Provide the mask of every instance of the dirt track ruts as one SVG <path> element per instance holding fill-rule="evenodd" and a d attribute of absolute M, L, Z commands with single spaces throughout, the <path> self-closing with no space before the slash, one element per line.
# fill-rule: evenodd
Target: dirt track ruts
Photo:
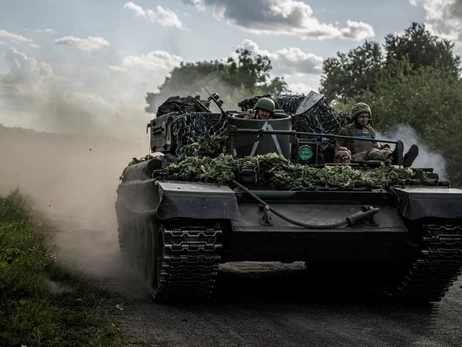
<path fill-rule="evenodd" d="M 226 264 L 221 267 L 213 297 L 209 302 L 162 305 L 152 303 L 146 286 L 140 277 L 120 262 L 116 233 L 113 239 L 101 232 L 86 230 L 72 231 L 57 233 L 57 240 L 66 259 L 84 267 L 85 271 L 98 279 L 102 287 L 120 295 L 120 309 L 113 309 L 114 314 L 130 337 L 130 346 L 449 346 L 462 346 L 462 280 L 457 281 L 445 298 L 439 303 L 422 306 L 406 305 L 388 297 L 385 293 L 370 291 L 334 274 L 330 279 L 318 282 L 306 271 L 303 264 L 257 263 Z M 86 244 L 91 244 L 93 249 L 97 246 L 102 250 L 98 253 L 85 252 Z"/>

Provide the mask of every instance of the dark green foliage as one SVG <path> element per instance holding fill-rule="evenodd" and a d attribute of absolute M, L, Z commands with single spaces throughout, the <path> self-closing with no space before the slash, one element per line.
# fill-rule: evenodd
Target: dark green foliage
<path fill-rule="evenodd" d="M 207 135 L 199 137 L 198 141 L 186 146 L 182 147 L 180 151 L 180 159 L 183 159 L 187 157 L 217 157 L 218 155 L 226 153 L 227 145 L 227 137 L 221 136 L 210 135 Z"/>
<path fill-rule="evenodd" d="M 202 95 L 206 94 L 205 89 L 224 95 L 231 97 L 235 94 L 281 93 L 287 91 L 287 83 L 280 77 L 271 78 L 269 74 L 272 68 L 270 59 L 266 56 L 258 55 L 254 55 L 249 49 L 236 49 L 237 57 L 230 57 L 224 62 L 219 60 L 198 62 L 181 63 L 179 67 L 175 67 L 165 79 L 164 83 L 159 87 L 160 93 L 147 93 L 146 101 L 149 106 L 144 109 L 148 112 L 154 113 L 156 108 L 162 102 L 172 95 Z"/>
<path fill-rule="evenodd" d="M 394 61 L 408 60 L 414 70 L 424 67 L 433 67 L 450 72 L 453 76 L 457 76 L 460 71 L 460 57 L 454 54 L 454 43 L 449 40 L 442 38 L 432 34 L 426 29 L 425 25 L 413 22 L 410 27 L 405 30 L 404 34 L 388 34 L 385 38 L 385 43 L 384 48 L 387 53 L 386 60 L 386 66 L 393 64 Z"/>
<path fill-rule="evenodd" d="M 238 167 L 251 165 L 257 168 L 257 173 L 260 180 L 264 181 L 277 188 L 284 189 L 321 187 L 352 188 L 386 188 L 390 185 L 397 183 L 399 179 L 411 177 L 414 173 L 409 169 L 398 169 L 393 166 L 385 164 L 370 174 L 365 174 L 348 166 L 338 166 L 321 168 L 316 168 L 305 165 L 294 164 L 282 156 L 275 153 L 271 153 L 250 157 L 235 159 L 230 155 L 223 154 L 222 150 L 226 139 L 217 137 L 213 139 L 202 138 L 196 143 L 185 146 L 184 153 L 192 156 L 185 155 L 178 164 L 172 164 L 163 171 L 158 173 L 158 178 L 163 178 L 179 180 L 208 182 L 229 183 L 236 178 Z"/>
<path fill-rule="evenodd" d="M 348 99 L 357 97 L 367 91 L 375 94 L 377 83 L 385 69 L 397 61 L 407 60 L 410 64 L 410 71 L 417 70 L 422 67 L 435 67 L 441 70 L 448 70 L 453 76 L 457 76 L 460 71 L 460 57 L 454 53 L 454 43 L 430 33 L 423 24 L 413 23 L 402 34 L 388 34 L 385 38 L 383 54 L 379 43 L 367 41 L 362 45 L 350 50 L 346 53 L 337 52 L 337 57 L 328 58 L 324 61 L 320 92 L 324 94 L 329 101 L 338 100 L 344 102 Z"/>
<path fill-rule="evenodd" d="M 27 200 L 16 190 L 5 198 L 0 198 L 0 345 L 7 346 L 17 344 L 52 347 L 57 346 L 121 346 L 123 341 L 120 330 L 107 316 L 109 297 L 88 280 L 77 274 L 73 274 L 57 265 L 53 256 L 47 246 L 46 225 L 38 223 L 32 216 Z"/>
<path fill-rule="evenodd" d="M 323 63 L 323 70 L 324 74 L 321 79 L 321 85 L 320 92 L 330 101 L 337 99 L 343 100 L 359 94 L 366 90 L 374 90 L 377 78 L 382 68 L 384 59 L 379 43 L 366 41 L 363 45 L 351 50 L 347 53 L 337 53 L 337 57 L 326 59 Z"/>

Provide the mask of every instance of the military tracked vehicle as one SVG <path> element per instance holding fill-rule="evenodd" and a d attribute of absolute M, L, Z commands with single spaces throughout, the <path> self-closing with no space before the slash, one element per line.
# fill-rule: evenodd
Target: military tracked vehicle
<path fill-rule="evenodd" d="M 223 110 L 216 93 L 209 98 L 221 108 L 216 113 L 196 99 L 199 107 L 196 112 L 177 111 L 157 116 L 148 125 L 151 152 L 159 155 L 135 160 L 123 170 L 117 190 L 116 210 L 119 224 L 119 239 L 122 256 L 142 273 L 152 289 L 152 297 L 156 302 L 211 297 L 220 264 L 241 261 L 305 262 L 308 270 L 325 265 L 340 263 L 365 272 L 370 280 L 385 286 L 391 294 L 401 298 L 426 302 L 440 301 L 462 271 L 462 190 L 451 188 L 450 183 L 439 178 L 432 168 L 412 168 L 408 177 L 394 177 L 390 185 L 335 184 L 336 177 L 318 178 L 315 184 L 295 185 L 286 180 L 284 185 L 278 184 L 284 175 L 275 176 L 270 166 L 262 175 L 263 157 L 269 153 L 297 165 L 298 170 L 316 170 L 353 169 L 358 180 L 367 180 L 368 175 L 384 166 L 382 162 L 368 161 L 339 165 L 325 160 L 330 147 L 325 143 L 336 139 L 334 135 L 301 131 L 294 126 L 295 118 L 317 106 L 323 96 L 311 93 L 299 100 L 297 110 L 291 113 L 276 109 L 272 120 L 244 119 L 245 112 Z M 181 147 L 197 144 L 198 137 L 203 133 L 226 136 L 227 140 L 222 150 L 229 156 L 241 162 L 232 168 L 232 177 L 223 182 L 203 182 L 199 175 L 169 175 L 185 161 Z M 196 152 L 194 161 L 201 156 Z M 203 173 L 207 170 L 202 167 L 198 169 Z M 228 169 L 221 163 L 223 172 Z"/>

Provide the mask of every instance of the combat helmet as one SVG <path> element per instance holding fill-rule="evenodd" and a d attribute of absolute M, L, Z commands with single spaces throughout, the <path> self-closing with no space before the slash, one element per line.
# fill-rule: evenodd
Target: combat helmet
<path fill-rule="evenodd" d="M 362 113 L 368 113 L 371 119 L 372 115 L 372 113 L 370 108 L 367 104 L 363 102 L 359 102 L 354 105 L 351 110 L 351 114 L 352 120 L 356 120 L 357 116 Z"/>
<path fill-rule="evenodd" d="M 265 97 L 263 97 L 259 99 L 258 100 L 254 107 L 256 109 L 260 108 L 268 111 L 272 113 L 274 112 L 275 108 L 275 104 L 273 100 L 269 98 Z"/>

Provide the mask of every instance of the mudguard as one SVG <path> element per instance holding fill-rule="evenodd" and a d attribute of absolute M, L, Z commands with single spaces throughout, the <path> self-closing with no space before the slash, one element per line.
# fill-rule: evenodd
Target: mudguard
<path fill-rule="evenodd" d="M 157 212 L 158 219 L 168 219 L 181 217 L 186 218 L 211 219 L 227 219 L 238 220 L 240 217 L 239 209 L 234 191 L 225 185 L 202 183 L 180 182 L 159 182 L 158 184 L 161 200 Z"/>
<path fill-rule="evenodd" d="M 129 209 L 142 213 L 155 214 L 161 220 L 176 218 L 211 219 L 219 219 L 240 220 L 240 214 L 236 198 L 234 191 L 226 185 L 220 185 L 212 183 L 187 182 L 173 181 L 158 181 L 154 179 L 144 181 L 121 183 L 117 189 L 119 203 L 123 203 Z"/>
<path fill-rule="evenodd" d="M 121 177 L 123 182 L 133 181 L 146 180 L 152 178 L 152 174 L 154 170 L 160 169 L 162 164 L 161 158 L 154 158 L 149 160 L 143 161 L 139 163 L 127 166 L 124 170 Z"/>
<path fill-rule="evenodd" d="M 408 188 L 393 188 L 398 197 L 398 209 L 401 216 L 410 220 L 416 220 L 422 218 L 462 219 L 462 190 L 453 188 L 437 187 L 410 187 Z"/>

